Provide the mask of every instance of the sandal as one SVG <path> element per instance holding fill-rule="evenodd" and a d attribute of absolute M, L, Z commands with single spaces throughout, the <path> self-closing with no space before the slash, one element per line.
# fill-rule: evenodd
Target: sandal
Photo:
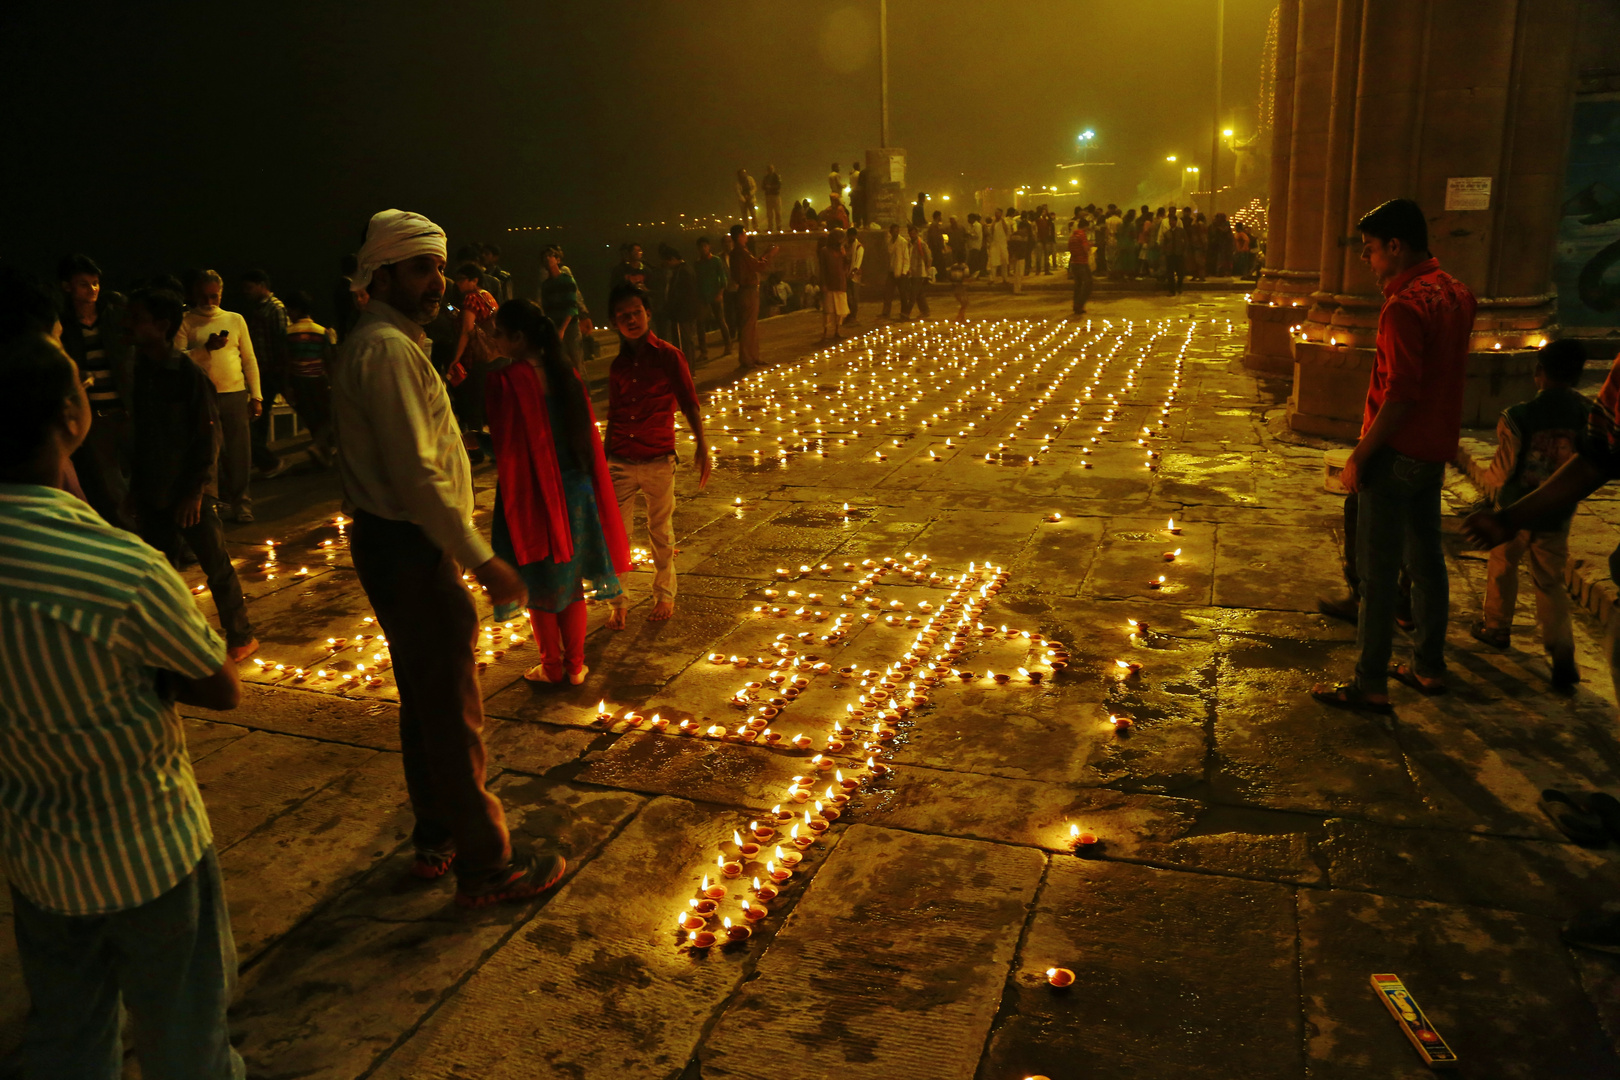
<path fill-rule="evenodd" d="M 1370 701 L 1354 683 L 1342 683 L 1336 685 L 1329 691 L 1311 690 L 1311 697 L 1320 703 L 1338 708 L 1357 711 L 1366 711 L 1384 715 L 1393 714 L 1391 703 Z"/>
<path fill-rule="evenodd" d="M 1446 694 L 1449 688 L 1443 683 L 1431 682 L 1427 683 L 1410 668 L 1404 664 L 1396 664 L 1390 666 L 1388 673 L 1390 677 L 1416 690 L 1426 696 L 1436 696 Z"/>
<path fill-rule="evenodd" d="M 1564 836 L 1579 845 L 1592 848 L 1602 848 L 1607 846 L 1609 835 L 1604 826 L 1603 819 L 1576 801 L 1577 797 L 1556 789 L 1544 789 L 1541 793 L 1539 805 L 1542 810 Z"/>

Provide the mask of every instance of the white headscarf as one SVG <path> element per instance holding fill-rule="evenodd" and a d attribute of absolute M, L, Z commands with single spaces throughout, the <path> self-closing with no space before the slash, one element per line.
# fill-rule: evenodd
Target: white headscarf
<path fill-rule="evenodd" d="M 364 243 L 357 255 L 358 268 L 350 287 L 358 293 L 368 288 L 376 269 L 425 254 L 435 254 L 442 258 L 447 256 L 447 240 L 444 230 L 420 214 L 390 208 L 375 214 L 369 222 Z"/>

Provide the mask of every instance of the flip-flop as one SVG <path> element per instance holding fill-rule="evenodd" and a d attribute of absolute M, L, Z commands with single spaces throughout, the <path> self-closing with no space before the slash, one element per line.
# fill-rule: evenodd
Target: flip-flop
<path fill-rule="evenodd" d="M 1416 690 L 1426 696 L 1438 696 L 1448 692 L 1448 687 L 1444 684 L 1427 684 L 1422 681 L 1411 668 L 1403 664 L 1390 665 L 1388 673 L 1390 677 Z"/>
<path fill-rule="evenodd" d="M 1311 691 L 1311 697 L 1320 703 L 1341 709 L 1371 712 L 1382 715 L 1392 714 L 1393 709 L 1390 703 L 1386 702 L 1381 703 L 1368 700 L 1356 685 L 1351 683 L 1341 683 L 1326 692 Z"/>
<path fill-rule="evenodd" d="M 1557 789 L 1543 789 L 1538 805 L 1561 833 L 1578 845 L 1593 848 L 1602 848 L 1608 845 L 1609 834 L 1601 818 L 1576 801 L 1576 797 Z"/>
<path fill-rule="evenodd" d="M 1599 819 L 1612 838 L 1620 841 L 1620 800 L 1606 793 L 1599 792 L 1588 796 L 1586 801 L 1588 812 Z"/>

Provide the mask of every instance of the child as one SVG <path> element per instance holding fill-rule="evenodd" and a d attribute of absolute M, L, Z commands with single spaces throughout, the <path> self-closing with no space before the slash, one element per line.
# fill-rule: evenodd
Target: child
<path fill-rule="evenodd" d="M 215 506 L 220 430 L 214 387 L 205 372 L 171 344 L 185 311 L 178 294 L 158 289 L 140 289 L 131 295 L 125 311 L 125 327 L 136 356 L 132 401 L 134 435 L 129 507 L 142 539 L 174 561 L 184 538 L 205 573 L 226 637 L 228 657 L 238 663 L 259 649 Z"/>
<path fill-rule="evenodd" d="M 1576 390 L 1586 360 L 1581 345 L 1573 340 L 1559 340 L 1540 348 L 1535 369 L 1536 397 L 1503 411 L 1497 426 L 1498 450 L 1484 482 L 1486 487 L 1496 489 L 1495 506 L 1498 511 L 1532 492 L 1574 454 L 1591 408 L 1588 399 Z M 1552 685 L 1565 690 L 1578 682 L 1568 596 L 1564 584 L 1568 534 L 1574 507 L 1535 521 L 1489 553 L 1484 617 L 1472 625 L 1473 637 L 1498 649 L 1508 647 L 1516 599 L 1519 561 L 1528 553 L 1537 602 L 1537 619 L 1544 646 L 1552 660 Z"/>
<path fill-rule="evenodd" d="M 331 465 L 334 448 L 331 431 L 330 387 L 328 380 L 328 366 L 333 358 L 337 337 L 334 330 L 322 326 L 311 318 L 312 300 L 306 292 L 297 292 L 283 300 L 289 322 L 287 330 L 289 362 L 288 391 L 299 419 L 312 432 L 311 455 L 323 468 Z"/>
<path fill-rule="evenodd" d="M 967 280 L 971 273 L 967 262 L 958 260 L 948 267 L 947 273 L 952 285 L 953 292 L 959 306 L 955 321 L 964 324 L 967 320 L 968 305 Z"/>

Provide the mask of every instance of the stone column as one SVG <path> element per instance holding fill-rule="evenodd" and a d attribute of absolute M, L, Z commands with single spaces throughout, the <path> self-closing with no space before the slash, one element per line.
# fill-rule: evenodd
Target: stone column
<path fill-rule="evenodd" d="M 1300 0 L 1281 0 L 1278 13 L 1267 224 L 1267 260 L 1279 268 L 1285 259 L 1289 201 L 1288 192 L 1291 158 L 1296 54 Z M 1294 315 L 1274 304 L 1278 272 L 1269 266 L 1261 274 L 1256 288 L 1248 300 L 1249 336 L 1244 362 L 1250 369 L 1280 375 L 1293 373 L 1288 330 Z"/>
<path fill-rule="evenodd" d="M 1326 186 L 1319 288 L 1293 347 L 1296 364 L 1290 426 L 1316 435 L 1356 436 L 1383 295 L 1351 245 L 1338 246 L 1332 233 L 1347 237 L 1359 216 L 1387 198 L 1414 197 L 1429 214 L 1430 245 L 1444 268 L 1470 286 L 1480 300 L 1464 415 L 1465 425 L 1490 426 L 1501 408 L 1531 393 L 1532 350 L 1552 328 L 1551 263 L 1572 102 L 1576 0 L 1344 0 L 1362 7 L 1353 89 L 1357 100 L 1349 160 L 1328 167 L 1347 171 L 1343 204 L 1335 204 L 1332 178 Z M 1445 209 L 1449 178 L 1491 177 L 1491 206 L 1487 209 Z"/>
<path fill-rule="evenodd" d="M 1296 23 L 1292 60 L 1292 94 L 1288 115 L 1286 184 L 1279 187 L 1279 170 L 1274 163 L 1272 194 L 1283 191 L 1283 214 L 1268 213 L 1267 262 L 1260 293 L 1249 306 L 1251 337 L 1245 363 L 1253 369 L 1279 374 L 1290 374 L 1293 362 L 1288 350 L 1288 328 L 1298 321 L 1299 309 L 1317 286 L 1323 189 L 1331 99 L 1336 20 L 1340 0 L 1295 0 L 1284 4 L 1279 23 L 1279 93 L 1282 86 L 1283 33 L 1290 15 Z M 1275 138 L 1283 139 L 1281 109 Z"/>

